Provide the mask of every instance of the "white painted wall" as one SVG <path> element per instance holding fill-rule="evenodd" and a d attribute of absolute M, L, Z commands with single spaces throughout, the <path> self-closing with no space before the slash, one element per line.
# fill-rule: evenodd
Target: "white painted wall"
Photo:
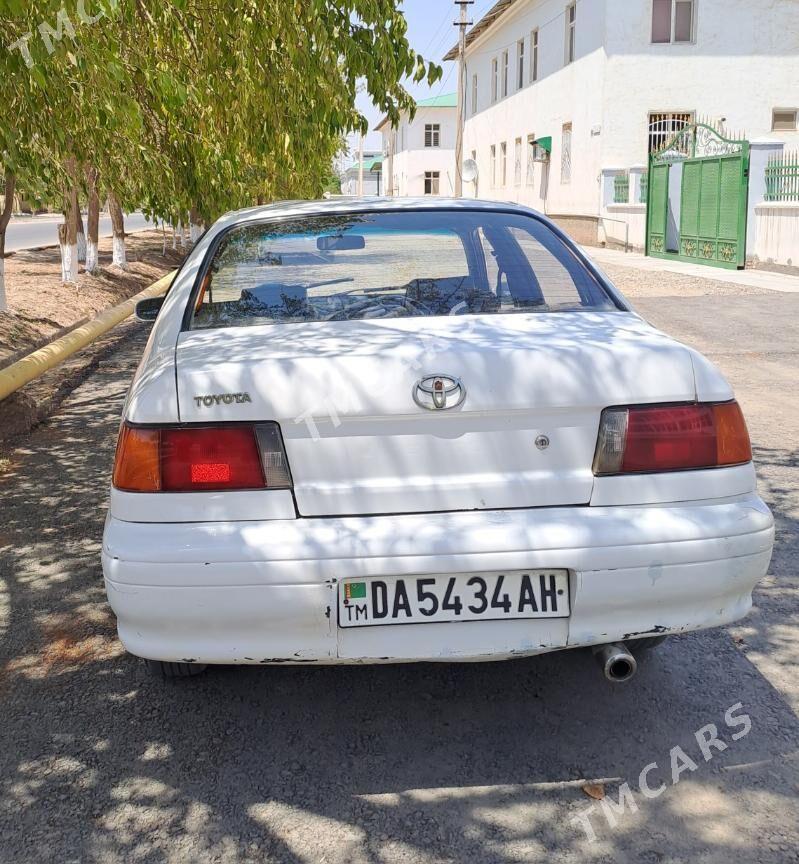
<path fill-rule="evenodd" d="M 751 138 L 770 138 L 799 144 L 799 133 L 771 132 L 773 108 L 799 108 L 799 4 L 794 0 L 697 0 L 694 44 L 651 45 L 651 0 L 603 0 L 607 8 L 606 64 L 604 88 L 602 166 L 625 167 L 645 160 L 647 153 L 647 124 L 650 111 L 690 111 L 713 119 L 726 118 L 725 129 Z"/>
<path fill-rule="evenodd" d="M 756 205 L 755 210 L 756 227 L 755 258 L 759 262 L 799 267 L 799 202 L 767 202 Z"/>
<path fill-rule="evenodd" d="M 608 212 L 602 201 L 601 171 L 627 168 L 647 161 L 649 113 L 689 111 L 715 119 L 726 117 L 725 129 L 752 137 L 785 140 L 789 149 L 799 145 L 799 133 L 771 132 L 773 108 L 799 108 L 799 2 L 795 0 L 697 0 L 694 43 L 663 45 L 651 44 L 652 0 L 577 0 L 576 62 L 565 66 L 566 0 L 519 0 L 467 49 L 467 113 L 464 156 L 476 151 L 480 175 L 476 191 L 478 197 L 518 201 L 549 213 L 597 216 Z M 535 165 L 532 184 L 528 185 L 525 154 L 520 186 L 514 184 L 512 164 L 515 138 L 553 136 L 553 149 L 547 187 L 546 169 Z M 491 60 L 506 49 L 510 52 L 509 96 L 491 105 Z M 560 183 L 561 131 L 566 122 L 572 122 L 572 183 Z M 490 146 L 496 145 L 498 158 L 501 141 L 507 141 L 509 166 L 506 184 L 490 181 Z M 529 84 L 530 33 L 539 27 L 539 81 Z M 525 39 L 525 85 L 517 91 L 515 71 L 516 43 Z M 472 75 L 477 74 L 478 112 L 472 115 Z M 630 223 L 636 233 L 640 230 L 640 214 L 633 210 Z"/>
<path fill-rule="evenodd" d="M 467 50 L 467 112 L 464 153 L 467 158 L 475 151 L 479 169 L 477 197 L 518 202 L 552 214 L 596 214 L 598 205 L 601 136 L 591 133 L 602 120 L 602 86 L 605 57 L 602 47 L 604 32 L 604 0 L 581 0 L 577 6 L 576 61 L 565 67 L 565 3 L 560 0 L 522 0 Z M 509 95 L 491 105 L 491 60 L 509 50 Z M 549 165 L 536 164 L 528 176 L 527 136 L 552 137 L 553 148 Z M 572 123 L 572 167 L 570 183 L 561 183 L 562 131 L 566 123 Z M 498 167 L 502 141 L 507 143 L 509 163 L 505 185 L 501 181 L 499 166 L 492 182 L 490 146 L 496 146 Z M 530 83 L 531 33 L 535 27 L 539 30 L 538 81 Z M 525 39 L 524 86 L 518 90 L 516 75 L 517 40 Z M 522 182 L 516 186 L 514 172 L 516 138 L 522 139 Z M 478 113 L 471 116 L 473 74 L 477 75 Z"/>
<path fill-rule="evenodd" d="M 393 195 L 415 197 L 424 195 L 424 172 L 439 172 L 439 196 L 450 196 L 454 194 L 455 144 L 457 112 L 455 108 L 443 108 L 419 107 L 412 122 L 405 113 L 395 132 L 395 147 L 393 161 Z M 424 147 L 424 129 L 426 124 L 440 124 L 440 147 Z M 387 123 L 379 129 L 383 133 L 384 151 L 383 169 L 388 180 L 388 157 L 390 128 Z M 390 194 L 391 190 L 387 187 L 383 194 Z"/>

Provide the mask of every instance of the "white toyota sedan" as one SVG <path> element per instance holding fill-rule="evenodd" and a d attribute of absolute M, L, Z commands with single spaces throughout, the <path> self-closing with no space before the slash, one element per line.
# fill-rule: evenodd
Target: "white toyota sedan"
<path fill-rule="evenodd" d="M 625 680 L 635 672 L 637 654 L 669 634 L 723 625 L 747 614 L 755 585 L 767 572 L 773 544 L 773 517 L 757 494 L 748 430 L 728 382 L 706 358 L 648 325 L 562 231 L 541 215 L 518 206 L 469 200 L 343 199 L 337 201 L 286 203 L 229 214 L 216 223 L 190 253 L 165 299 L 143 301 L 137 313 L 156 322 L 124 407 L 102 554 L 107 592 L 124 646 L 161 675 L 191 675 L 210 664 L 272 664 L 498 660 L 581 646 L 592 648 L 609 680 Z"/>

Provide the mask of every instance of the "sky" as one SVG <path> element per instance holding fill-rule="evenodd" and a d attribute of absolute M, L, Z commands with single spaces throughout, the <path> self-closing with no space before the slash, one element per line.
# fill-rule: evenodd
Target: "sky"
<path fill-rule="evenodd" d="M 417 84 L 406 82 L 407 89 L 417 100 L 441 94 L 455 92 L 457 87 L 456 63 L 452 62 L 442 63 L 441 59 L 457 42 L 457 28 L 453 22 L 459 18 L 459 11 L 452 0 L 403 0 L 399 5 L 408 22 L 408 38 L 411 46 L 427 60 L 433 60 L 443 67 L 443 78 L 431 88 L 424 82 Z M 382 116 L 371 102 L 368 94 L 361 94 L 357 101 L 358 107 L 367 118 L 372 131 Z M 474 4 L 467 8 L 468 20 L 476 22 L 497 0 L 475 0 Z M 382 146 L 381 134 L 371 131 L 363 143 L 366 150 L 380 150 Z M 353 162 L 357 157 L 358 135 L 351 135 L 348 140 Z"/>

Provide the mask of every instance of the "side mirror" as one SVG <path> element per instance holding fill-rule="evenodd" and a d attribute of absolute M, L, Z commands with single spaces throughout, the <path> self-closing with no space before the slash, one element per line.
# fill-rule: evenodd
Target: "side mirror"
<path fill-rule="evenodd" d="M 155 321 L 164 303 L 165 297 L 156 297 L 144 299 L 138 302 L 135 307 L 135 317 L 140 321 L 148 323 Z"/>

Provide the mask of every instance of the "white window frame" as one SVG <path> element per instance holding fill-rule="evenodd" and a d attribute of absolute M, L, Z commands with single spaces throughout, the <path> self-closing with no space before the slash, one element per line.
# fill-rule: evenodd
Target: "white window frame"
<path fill-rule="evenodd" d="M 471 108 L 471 114 L 474 116 L 478 111 L 478 77 L 475 72 L 472 76 Z"/>
<path fill-rule="evenodd" d="M 522 178 L 522 137 L 516 137 L 514 144 L 514 186 L 518 187 L 521 186 Z"/>
<path fill-rule="evenodd" d="M 786 132 L 797 131 L 799 128 L 799 109 L 795 108 L 774 108 L 772 111 L 772 124 L 771 131 L 778 132 Z M 776 116 L 777 114 L 793 115 L 793 127 L 787 127 L 777 126 Z"/>
<path fill-rule="evenodd" d="M 491 63 L 491 103 L 494 104 L 498 101 L 499 89 L 499 75 L 498 71 L 499 67 L 499 57 L 493 57 Z"/>
<path fill-rule="evenodd" d="M 655 0 L 651 0 L 650 13 L 650 44 L 655 45 L 683 45 L 694 44 L 696 39 L 697 25 L 697 12 L 698 0 L 671 0 L 670 21 L 670 34 L 669 41 L 654 41 L 654 20 Z M 676 4 L 684 2 L 691 2 L 691 31 L 689 40 L 676 40 Z"/>
<path fill-rule="evenodd" d="M 530 57 L 530 83 L 534 83 L 539 80 L 539 36 L 540 32 L 538 28 L 531 30 L 530 39 L 531 46 Z"/>
<path fill-rule="evenodd" d="M 424 171 L 424 196 L 440 196 L 440 171 Z M 428 185 L 429 183 L 430 191 L 428 191 Z"/>
<path fill-rule="evenodd" d="M 440 123 L 428 123 L 424 125 L 424 148 L 440 148 Z"/>
<path fill-rule="evenodd" d="M 567 123 L 562 125 L 561 148 L 561 185 L 567 185 L 571 183 L 572 175 L 572 158 L 573 128 L 572 123 Z"/>
<path fill-rule="evenodd" d="M 534 133 L 527 134 L 527 156 L 526 179 L 526 186 L 534 186 L 534 181 L 535 171 L 534 173 L 535 163 L 534 155 L 535 153 L 535 137 Z"/>
<path fill-rule="evenodd" d="M 501 98 L 505 98 L 508 94 L 509 76 L 509 50 L 505 49 L 502 53 L 501 76 Z"/>
<path fill-rule="evenodd" d="M 500 143 L 500 185 L 503 189 L 507 184 L 507 142 L 504 141 Z"/>
<path fill-rule="evenodd" d="M 523 89 L 524 85 L 525 71 L 525 41 L 523 37 L 517 41 L 517 60 L 516 83 L 516 89 L 519 90 Z"/>
<path fill-rule="evenodd" d="M 573 63 L 576 58 L 576 15 L 577 7 L 576 0 L 566 7 L 565 14 L 565 66 Z"/>
<path fill-rule="evenodd" d="M 491 187 L 496 188 L 496 169 L 497 165 L 496 150 L 496 145 L 492 144 L 490 147 L 490 173 Z"/>

